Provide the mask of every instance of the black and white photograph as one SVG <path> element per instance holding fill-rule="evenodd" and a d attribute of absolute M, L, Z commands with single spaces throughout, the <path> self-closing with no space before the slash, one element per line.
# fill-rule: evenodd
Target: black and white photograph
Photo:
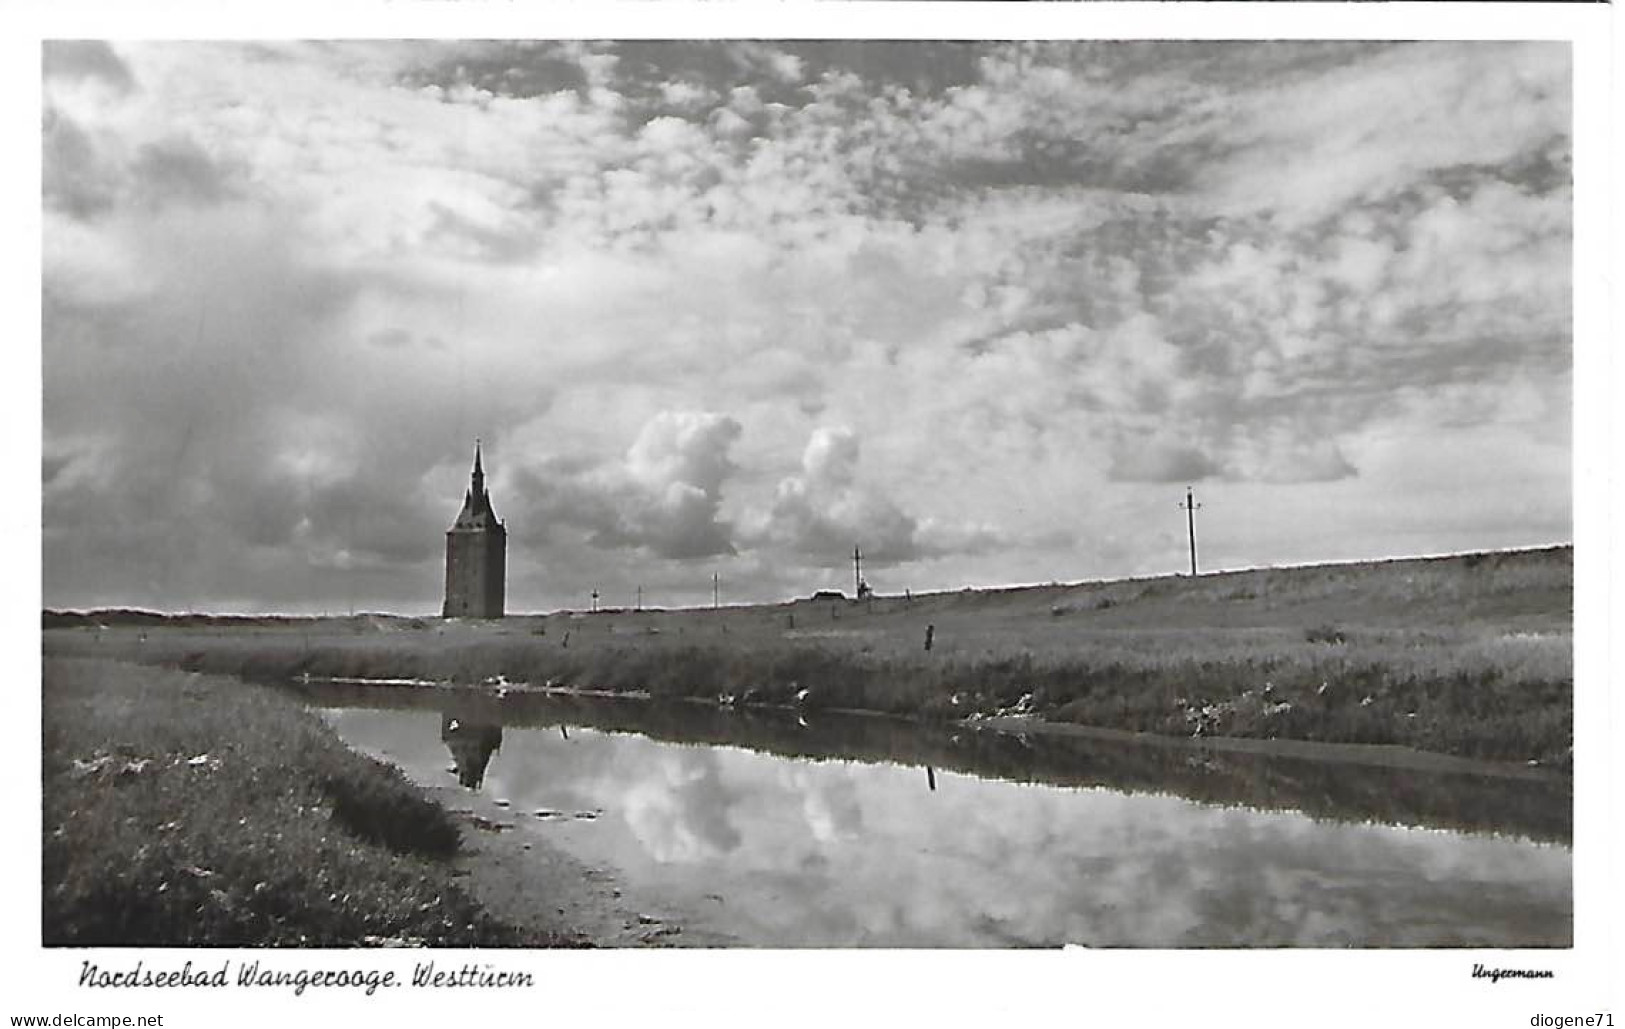
<path fill-rule="evenodd" d="M 1406 961 L 1506 1022 L 1607 1011 L 1584 894 L 1607 859 L 1575 797 L 1607 795 L 1606 693 L 1577 649 L 1599 625 L 1581 584 L 1608 576 L 1606 506 L 1607 440 L 1576 427 L 1605 338 L 1585 338 L 1575 296 L 1597 272 L 1579 194 L 1608 156 L 1580 131 L 1576 31 L 1296 32 L 1239 39 L 1056 31 L 1037 31 L 900 39 L 887 32 L 623 32 L 303 33 L 44 33 L 38 47 L 37 378 L 19 384 L 38 421 L 38 596 L 20 604 L 18 650 L 41 661 L 22 796 L 37 795 L 37 914 L 12 929 L 59 1011 L 128 1015 L 259 1006 L 411 1021 L 456 1004 L 543 1005 L 584 967 L 611 993 L 633 967 L 670 981 L 772 951 L 769 978 L 819 993 L 854 956 L 913 961 L 903 981 L 996 994 L 1104 982 L 1157 956 L 1249 994 L 1300 959 L 1342 981 Z M 1103 1012 L 1179 991 L 1171 974 Z M 1224 1011 L 1271 1011 L 1280 998 L 1227 996 Z"/>

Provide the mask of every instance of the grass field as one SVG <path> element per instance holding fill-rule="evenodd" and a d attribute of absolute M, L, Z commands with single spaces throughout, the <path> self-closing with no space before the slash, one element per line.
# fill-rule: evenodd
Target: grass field
<path fill-rule="evenodd" d="M 574 942 L 568 937 L 517 931 L 480 909 L 453 880 L 447 859 L 457 851 L 461 837 L 450 816 L 389 767 L 351 752 L 318 720 L 273 690 L 219 677 L 81 659 L 47 659 L 44 677 L 42 775 L 43 800 L 42 941 L 47 946 L 342 946 L 405 944 L 437 946 L 544 946 Z"/>
<path fill-rule="evenodd" d="M 723 701 L 869 710 L 944 720 L 1022 712 L 1050 720 L 1166 734 L 1398 744 L 1449 754 L 1567 768 L 1572 764 L 1572 547 L 1422 559 L 1064 585 L 699 610 L 566 612 L 475 623 L 381 616 L 328 619 L 165 619 L 108 613 L 45 616 L 47 652 L 98 653 L 246 677 L 341 676 L 548 684 Z"/>

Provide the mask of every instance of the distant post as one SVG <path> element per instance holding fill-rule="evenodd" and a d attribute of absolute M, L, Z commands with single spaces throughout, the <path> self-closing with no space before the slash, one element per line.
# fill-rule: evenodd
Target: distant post
<path fill-rule="evenodd" d="M 854 566 L 854 595 L 861 598 L 863 590 L 863 582 L 861 572 L 861 550 L 855 545 L 853 554 Z"/>
<path fill-rule="evenodd" d="M 1194 511 L 1202 506 L 1194 502 L 1192 488 L 1187 486 L 1187 497 L 1184 503 L 1180 505 L 1187 512 L 1191 576 L 1197 577 L 1197 561 L 1196 540 L 1194 530 Z"/>
<path fill-rule="evenodd" d="M 720 576 L 719 572 L 713 572 L 713 609 L 719 608 L 720 604 Z"/>

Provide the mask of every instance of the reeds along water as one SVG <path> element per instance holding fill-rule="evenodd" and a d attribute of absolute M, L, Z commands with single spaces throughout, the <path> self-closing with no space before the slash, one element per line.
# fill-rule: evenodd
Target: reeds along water
<path fill-rule="evenodd" d="M 931 725 L 903 719 L 838 713 L 741 708 L 723 709 L 700 704 L 515 692 L 503 698 L 469 692 L 455 708 L 478 724 L 577 727 L 639 734 L 671 742 L 739 746 L 787 757 L 900 763 L 927 768 L 926 790 L 934 789 L 936 768 L 1011 781 L 1177 795 L 1200 803 L 1302 812 L 1316 818 L 1516 835 L 1565 845 L 1572 840 L 1572 789 L 1570 781 L 1554 774 L 1513 777 L 1381 767 L 1336 761 L 1224 752 L 1183 744 L 1102 740 Z M 447 703 L 446 690 L 311 683 L 286 684 L 309 705 L 324 708 L 397 708 L 441 710 Z"/>

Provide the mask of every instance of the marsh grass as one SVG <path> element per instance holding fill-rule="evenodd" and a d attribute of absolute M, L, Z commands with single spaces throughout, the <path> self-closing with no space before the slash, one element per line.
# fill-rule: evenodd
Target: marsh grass
<path fill-rule="evenodd" d="M 136 644 L 133 628 L 80 628 L 47 634 L 52 646 L 266 679 L 325 676 L 549 684 L 743 703 L 788 704 L 954 719 L 1021 709 L 1050 719 L 1183 736 L 1217 735 L 1405 745 L 1464 756 L 1569 767 L 1572 760 L 1572 548 L 1151 579 L 877 598 L 869 603 L 814 601 L 745 608 L 510 617 L 497 623 L 419 622 L 380 618 L 221 626 L 175 623 Z M 922 647 L 928 625 L 934 633 L 933 650 Z"/>
<path fill-rule="evenodd" d="M 42 939 L 47 946 L 347 946 L 388 942 L 446 946 L 546 945 L 567 939 L 520 932 L 485 913 L 453 882 L 446 858 L 456 851 L 461 836 L 449 816 L 390 767 L 350 752 L 320 722 L 274 691 L 218 677 L 98 661 L 48 659 L 45 664 L 42 727 L 43 832 Z"/>

